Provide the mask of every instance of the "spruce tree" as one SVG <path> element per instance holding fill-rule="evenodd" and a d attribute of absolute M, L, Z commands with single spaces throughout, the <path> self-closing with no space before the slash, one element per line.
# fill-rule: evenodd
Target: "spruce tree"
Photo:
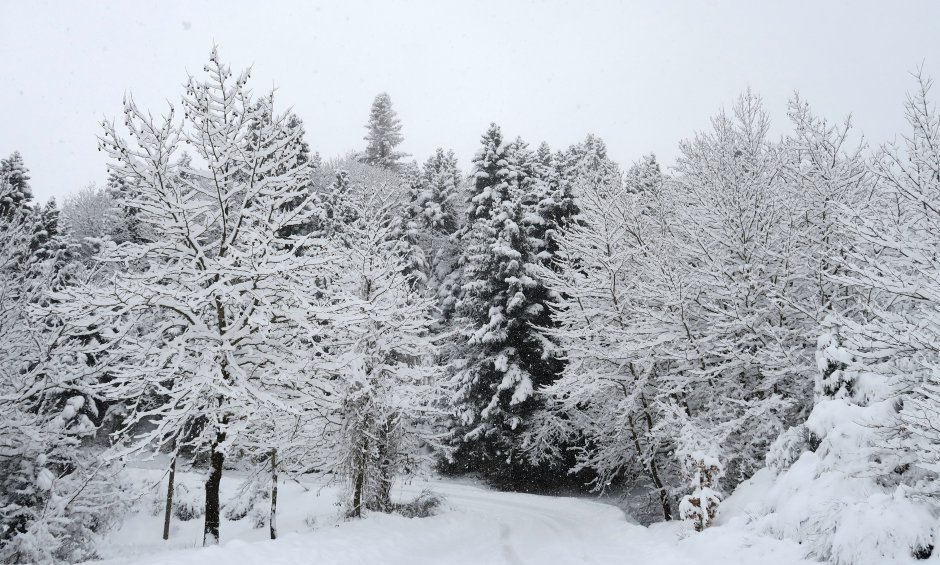
<path fill-rule="evenodd" d="M 629 192 L 633 192 L 656 193 L 660 188 L 663 181 L 663 177 L 660 166 L 654 154 L 645 155 L 638 161 L 633 163 L 624 176 L 624 188 Z"/>
<path fill-rule="evenodd" d="M 395 149 L 404 140 L 401 131 L 401 123 L 392 107 L 391 99 L 387 93 L 379 93 L 373 102 L 367 126 L 368 132 L 364 138 L 368 143 L 365 151 L 360 157 L 361 162 L 380 167 L 394 169 L 400 165 L 399 160 L 408 155 Z"/>
<path fill-rule="evenodd" d="M 534 180 L 530 173 L 531 160 L 520 143 L 505 143 L 499 127 L 493 124 L 483 136 L 482 145 L 473 162 L 471 191 L 466 225 L 460 235 L 464 250 L 461 261 L 463 279 L 457 304 L 458 326 L 463 327 L 462 355 L 454 363 L 455 463 L 482 472 L 497 483 L 526 489 L 528 480 L 539 480 L 522 461 L 520 440 L 527 418 L 538 405 L 535 393 L 537 388 L 552 381 L 558 373 L 559 363 L 548 353 L 544 337 L 536 327 L 548 322 L 550 314 L 546 305 L 548 297 L 544 288 L 530 273 L 536 259 L 524 226 L 526 212 L 521 198 Z"/>
<path fill-rule="evenodd" d="M 0 160 L 0 182 L 4 182 L 7 186 L 0 202 L 0 215 L 9 215 L 12 211 L 28 204 L 32 199 L 32 191 L 29 182 L 29 171 L 25 166 L 22 156 L 18 151 L 14 151 L 8 158 Z"/>
<path fill-rule="evenodd" d="M 121 220 L 113 232 L 109 236 L 117 243 L 128 241 L 132 243 L 142 243 L 147 240 L 140 231 L 140 223 L 137 218 L 137 209 L 127 204 L 137 198 L 137 191 L 133 177 L 126 176 L 113 169 L 109 168 L 109 174 L 106 183 L 106 189 L 120 211 Z"/>
<path fill-rule="evenodd" d="M 530 166 L 536 179 L 531 185 L 527 198 L 530 203 L 530 213 L 527 217 L 526 227 L 530 238 L 530 244 L 541 263 L 551 268 L 558 249 L 557 240 L 561 231 L 567 228 L 575 221 L 579 211 L 574 186 L 572 182 L 559 173 L 558 164 L 547 143 L 542 143 L 532 157 L 533 161 Z"/>
<path fill-rule="evenodd" d="M 558 169 L 561 175 L 569 181 L 577 185 L 590 185 L 607 187 L 611 190 L 617 190 L 621 185 L 620 179 L 621 173 L 619 166 L 608 157 L 606 145 L 602 139 L 590 133 L 583 142 L 573 145 L 563 152 L 556 156 Z"/>
<path fill-rule="evenodd" d="M 403 268 L 405 273 L 414 285 L 423 290 L 427 287 L 430 268 L 427 259 L 427 254 L 430 250 L 430 232 L 423 213 L 429 191 L 425 179 L 416 165 L 407 169 L 403 175 L 406 179 L 408 188 L 408 201 L 402 208 L 398 217 L 393 220 L 393 229 L 390 234 L 393 239 L 397 241 L 397 255 L 403 259 Z"/>
<path fill-rule="evenodd" d="M 421 212 L 427 226 L 436 233 L 451 234 L 457 230 L 458 220 L 455 202 L 461 186 L 461 174 L 457 165 L 457 160 L 452 150 L 445 152 L 442 148 L 438 148 L 433 156 L 426 161 L 423 168 L 423 176 L 425 193 L 421 197 L 420 203 L 422 208 Z"/>

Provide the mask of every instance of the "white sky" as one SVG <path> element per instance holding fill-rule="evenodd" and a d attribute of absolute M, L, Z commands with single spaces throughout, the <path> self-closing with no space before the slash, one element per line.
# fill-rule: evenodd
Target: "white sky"
<path fill-rule="evenodd" d="M 257 94 L 277 85 L 280 104 L 292 106 L 305 123 L 311 145 L 326 158 L 363 146 L 364 125 L 372 99 L 380 90 L 389 92 L 405 128 L 403 148 L 423 161 L 438 145 L 455 149 L 465 170 L 489 121 L 498 122 L 509 135 L 562 148 L 593 132 L 606 139 L 611 155 L 624 165 L 651 151 L 667 164 L 674 158 L 678 141 L 708 126 L 708 118 L 749 85 L 763 96 L 780 132 L 785 124 L 786 100 L 796 88 L 818 111 L 836 120 L 851 112 L 859 129 L 878 144 L 902 130 L 904 93 L 913 85 L 909 73 L 921 64 L 940 81 L 940 1 L 869 2 L 803 1 L 678 2 L 520 1 L 333 2 L 329 3 L 242 1 L 214 2 L 53 2 L 0 0 L 0 156 L 19 148 L 31 171 L 36 198 L 63 197 L 91 181 L 102 182 L 106 176 L 103 154 L 95 150 L 101 117 L 118 115 L 124 91 L 132 91 L 140 105 L 162 114 L 168 100 L 177 104 L 187 72 L 199 73 L 214 42 L 234 70 L 253 64 L 252 84 Z"/>

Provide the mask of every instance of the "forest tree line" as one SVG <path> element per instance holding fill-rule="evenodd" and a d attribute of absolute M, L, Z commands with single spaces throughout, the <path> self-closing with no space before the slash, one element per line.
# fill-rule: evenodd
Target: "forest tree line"
<path fill-rule="evenodd" d="M 611 159 L 601 138 L 591 135 L 565 149 L 530 145 L 493 124 L 483 133 L 476 155 L 462 172 L 453 152 L 442 148 L 420 163 L 400 151 L 402 128 L 387 94 L 377 96 L 367 122 L 366 150 L 327 161 L 311 150 L 300 118 L 276 111 L 274 93 L 256 97 L 248 90 L 249 73 L 233 74 L 214 50 L 200 77 L 189 77 L 179 105 L 157 118 L 126 97 L 121 120 L 103 122 L 98 147 L 110 158 L 107 186 L 85 188 L 62 205 L 35 203 L 24 158 L 15 152 L 0 163 L 0 551 L 3 562 L 73 561 L 93 556 L 93 538 L 115 522 L 134 495 L 120 478 L 122 465 L 160 454 L 170 469 L 195 468 L 205 471 L 205 544 L 218 542 L 222 520 L 249 517 L 275 534 L 277 477 L 321 476 L 344 485 L 343 511 L 349 517 L 401 509 L 391 495 L 394 482 L 431 471 L 481 476 L 500 488 L 538 492 L 572 484 L 596 492 L 637 487 L 649 493 L 646 520 L 690 519 L 699 530 L 713 521 L 722 498 L 764 466 L 784 473 L 804 452 L 832 458 L 886 487 L 903 485 L 911 499 L 937 496 L 940 341 L 940 119 L 929 99 L 930 80 L 919 77 L 905 107 L 910 128 L 896 144 L 870 149 L 848 121 L 828 122 L 796 95 L 790 100 L 788 133 L 774 140 L 762 101 L 750 90 L 712 120 L 710 129 L 682 142 L 675 165 L 664 172 L 651 154 L 624 168 Z M 837 406 L 872 414 L 848 453 L 840 452 L 832 434 Z M 231 468 L 248 472 L 238 500 L 220 500 L 219 483 Z"/>

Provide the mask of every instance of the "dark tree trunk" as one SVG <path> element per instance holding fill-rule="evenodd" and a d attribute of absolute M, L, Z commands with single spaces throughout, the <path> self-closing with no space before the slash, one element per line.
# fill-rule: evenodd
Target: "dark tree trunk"
<path fill-rule="evenodd" d="M 377 491 L 375 497 L 374 506 L 376 511 L 387 513 L 391 511 L 391 493 L 392 481 L 390 469 L 387 465 L 383 465 L 379 470 L 379 480 L 377 486 Z"/>
<path fill-rule="evenodd" d="M 206 482 L 204 542 L 204 546 L 208 546 L 218 544 L 220 527 L 220 485 L 223 469 L 224 455 L 219 448 L 225 439 L 225 432 L 218 432 L 215 440 L 212 445 L 210 474 Z"/>
<path fill-rule="evenodd" d="M 654 484 L 658 492 L 663 511 L 664 520 L 669 521 L 673 519 L 669 498 L 665 488 L 659 476 L 658 470 L 654 459 L 651 459 L 650 464 L 650 474 Z"/>
<path fill-rule="evenodd" d="M 359 469 L 356 476 L 354 488 L 353 505 L 350 515 L 352 517 L 361 518 L 362 514 L 362 503 L 365 479 L 365 473 L 363 469 Z"/>
<path fill-rule="evenodd" d="M 348 516 L 352 517 L 361 518 L 366 478 L 366 463 L 369 445 L 367 440 L 365 441 L 359 456 L 354 483 L 353 501 L 351 510 Z"/>
<path fill-rule="evenodd" d="M 669 498 L 658 471 L 655 458 L 655 454 L 651 454 L 649 468 L 650 475 L 655 487 L 657 488 L 663 510 L 664 520 L 669 521 L 673 519 Z M 644 409 L 644 413 L 648 431 L 652 433 L 654 425 L 645 396 L 641 394 L 640 398 Z M 687 404 L 685 409 L 688 410 Z"/>
<path fill-rule="evenodd" d="M 387 513 L 391 511 L 392 466 L 390 441 L 391 439 L 391 431 L 393 424 L 393 418 L 390 417 L 385 423 L 382 429 L 380 430 L 378 456 L 378 470 L 377 468 L 378 480 L 376 486 L 377 491 L 372 502 L 373 510 Z"/>
<path fill-rule="evenodd" d="M 276 512 L 278 488 L 276 449 L 272 449 L 271 454 L 271 462 L 272 482 L 270 515 L 269 522 L 271 539 L 277 539 L 276 516 Z"/>
<path fill-rule="evenodd" d="M 168 483 L 163 530 L 163 540 L 168 540 L 169 534 L 172 511 L 174 492 L 175 473 L 176 463 L 176 457 L 174 456 L 171 461 L 168 477 Z"/>
<path fill-rule="evenodd" d="M 664 520 L 668 521 L 672 520 L 672 516 L 671 507 L 669 503 L 668 495 L 659 475 L 655 460 L 655 454 L 651 454 L 646 469 L 649 476 L 659 494 L 660 501 L 663 511 Z M 629 420 L 629 427 L 637 454 L 641 457 L 643 452 L 632 416 Z"/>

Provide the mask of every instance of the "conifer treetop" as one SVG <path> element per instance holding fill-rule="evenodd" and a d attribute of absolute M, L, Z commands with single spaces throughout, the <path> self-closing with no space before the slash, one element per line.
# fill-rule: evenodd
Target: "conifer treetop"
<path fill-rule="evenodd" d="M 409 155 L 395 150 L 404 139 L 401 130 L 401 123 L 392 105 L 390 96 L 384 92 L 377 95 L 373 102 L 368 122 L 366 126 L 368 133 L 364 138 L 367 142 L 366 150 L 360 157 L 361 161 L 368 164 L 385 168 L 398 168 L 401 159 Z"/>

